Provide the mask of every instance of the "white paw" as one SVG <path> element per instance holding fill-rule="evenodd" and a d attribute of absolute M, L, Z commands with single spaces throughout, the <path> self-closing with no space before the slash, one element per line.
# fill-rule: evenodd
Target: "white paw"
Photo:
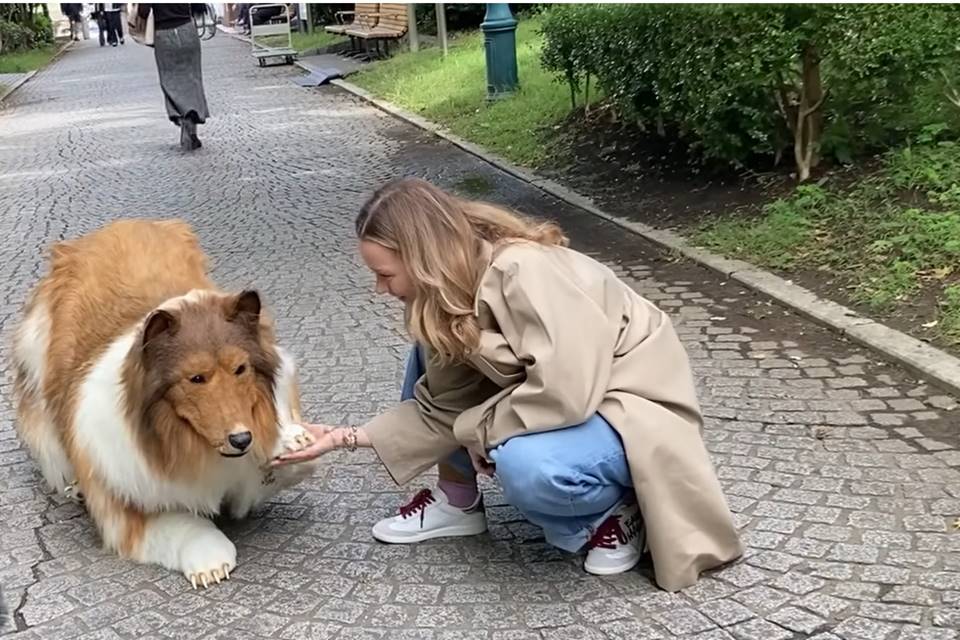
<path fill-rule="evenodd" d="M 223 580 L 229 579 L 230 571 L 236 567 L 236 549 L 233 543 L 218 529 L 204 531 L 187 542 L 181 552 L 181 564 L 183 573 L 195 590 L 199 585 L 205 588 L 215 583 L 219 584 Z"/>
<path fill-rule="evenodd" d="M 277 456 L 286 453 L 291 453 L 302 450 L 315 442 L 314 436 L 301 425 L 294 423 L 282 424 L 280 437 L 274 455 Z"/>

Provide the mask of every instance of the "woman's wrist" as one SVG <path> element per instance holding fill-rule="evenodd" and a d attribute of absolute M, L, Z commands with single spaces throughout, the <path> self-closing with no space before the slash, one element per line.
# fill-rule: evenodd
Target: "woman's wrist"
<path fill-rule="evenodd" d="M 355 450 L 360 447 L 371 447 L 369 439 L 364 431 L 356 426 L 351 427 L 343 427 L 337 428 L 334 432 L 334 443 L 337 448 L 345 448 L 349 450 Z"/>

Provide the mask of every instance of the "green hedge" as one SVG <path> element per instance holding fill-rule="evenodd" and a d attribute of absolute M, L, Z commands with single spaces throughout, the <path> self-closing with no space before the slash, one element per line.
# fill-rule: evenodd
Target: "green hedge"
<path fill-rule="evenodd" d="M 804 179 L 824 148 L 841 158 L 890 141 L 907 130 L 930 122 L 911 122 L 907 115 L 928 112 L 912 119 L 946 118 L 951 108 L 937 83 L 941 69 L 952 69 L 956 62 L 960 11 L 953 5 L 591 5 L 556 5 L 544 14 L 544 66 L 570 85 L 572 101 L 588 90 L 590 81 L 597 83 L 625 115 L 643 127 L 681 137 L 704 157 L 743 163 L 753 157 L 792 154 Z"/>
<path fill-rule="evenodd" d="M 50 44 L 54 41 L 52 26 L 50 19 L 43 16 L 38 16 L 34 24 L 27 26 L 4 20 L 0 20 L 0 42 L 2 46 L 0 53 L 8 53 L 24 51 Z"/>

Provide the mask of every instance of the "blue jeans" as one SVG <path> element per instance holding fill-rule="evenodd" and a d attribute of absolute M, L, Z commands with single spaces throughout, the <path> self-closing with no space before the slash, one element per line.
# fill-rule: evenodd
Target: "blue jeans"
<path fill-rule="evenodd" d="M 547 542 L 565 551 L 576 552 L 584 546 L 598 525 L 602 523 L 626 496 L 633 493 L 632 482 L 622 442 L 616 431 L 599 414 L 595 414 L 583 424 L 546 432 L 515 436 L 488 452 L 496 467 L 496 474 L 507 502 L 516 508 L 532 523 L 543 529 Z M 408 360 L 402 394 L 403 399 L 412 398 L 414 385 L 423 372 L 422 353 L 414 347 Z M 475 472 L 466 449 L 461 449 L 443 461 L 468 477 L 475 477 Z"/>

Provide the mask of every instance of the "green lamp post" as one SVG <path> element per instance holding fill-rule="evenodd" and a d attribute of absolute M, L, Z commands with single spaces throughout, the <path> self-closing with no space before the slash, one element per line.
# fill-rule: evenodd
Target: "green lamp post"
<path fill-rule="evenodd" d="M 518 77 L 515 34 L 517 21 L 513 16 L 507 3 L 487 3 L 485 18 L 481 26 L 484 36 L 487 85 L 487 100 L 491 101 L 512 95 L 518 87 Z"/>

